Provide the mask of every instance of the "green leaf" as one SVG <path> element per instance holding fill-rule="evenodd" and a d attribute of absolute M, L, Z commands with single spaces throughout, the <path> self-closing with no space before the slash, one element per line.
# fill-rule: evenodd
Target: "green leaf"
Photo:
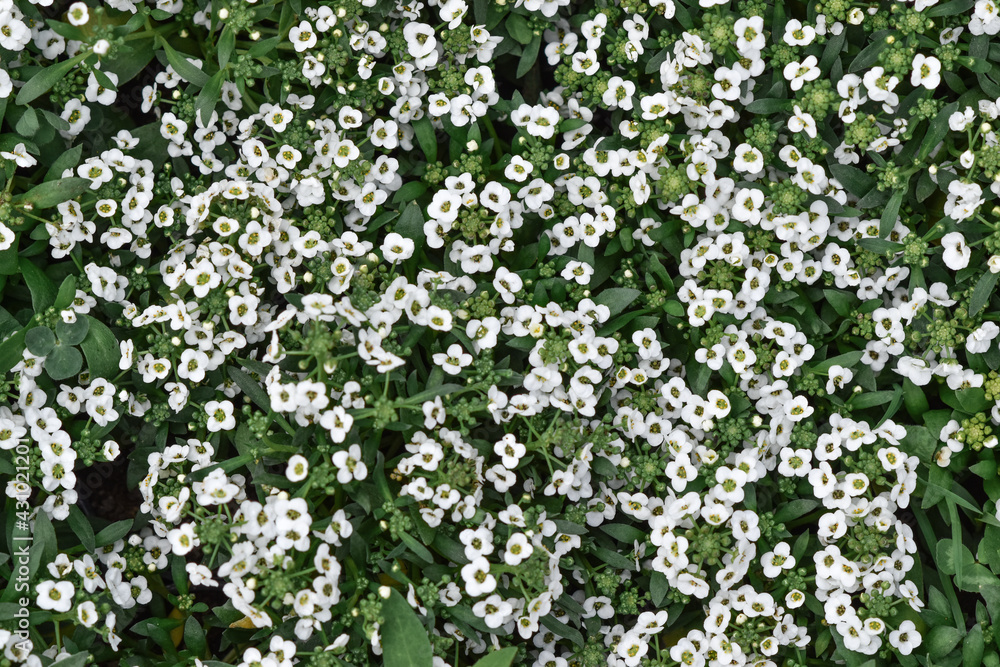
<path fill-rule="evenodd" d="M 927 170 L 921 170 L 917 183 L 915 194 L 918 202 L 922 202 L 928 198 L 938 187 Z"/>
<path fill-rule="evenodd" d="M 19 331 L 0 344 L 0 375 L 6 375 L 23 357 L 25 332 Z"/>
<path fill-rule="evenodd" d="M 937 145 L 946 137 L 949 131 L 948 119 L 958 108 L 958 102 L 956 101 L 945 106 L 935 117 L 931 122 L 916 158 L 921 161 L 926 159 Z"/>
<path fill-rule="evenodd" d="M 746 110 L 750 113 L 757 115 L 771 115 L 782 112 L 787 112 L 790 108 L 790 101 L 783 99 L 773 99 L 766 98 L 752 101 L 746 106 Z"/>
<path fill-rule="evenodd" d="M 432 648 L 425 629 L 417 615 L 403 596 L 395 589 L 391 589 L 389 599 L 382 601 L 382 615 L 385 621 L 381 626 L 380 633 L 385 667 L 432 667 L 433 661 Z"/>
<path fill-rule="evenodd" d="M 855 396 L 851 404 L 855 409 L 864 409 L 885 404 L 892 400 L 894 392 L 889 390 L 884 391 L 870 392 L 864 392 Z"/>
<path fill-rule="evenodd" d="M 128 534 L 132 527 L 133 523 L 133 519 L 123 519 L 108 526 L 98 532 L 95 538 L 96 547 L 99 548 L 112 544 L 123 537 Z"/>
<path fill-rule="evenodd" d="M 76 296 L 77 278 L 75 274 L 69 274 L 63 281 L 60 286 L 53 305 L 58 310 L 62 310 L 68 308 L 72 303 Z"/>
<path fill-rule="evenodd" d="M 77 144 L 76 146 L 62 153 L 54 160 L 46 173 L 44 180 L 45 182 L 58 180 L 66 169 L 75 167 L 79 164 L 82 154 L 83 144 Z"/>
<path fill-rule="evenodd" d="M 474 16 L 476 24 L 485 24 L 487 20 L 490 4 L 490 0 L 474 0 L 473 7 Z"/>
<path fill-rule="evenodd" d="M 864 350 L 856 350 L 825 359 L 813 367 L 812 371 L 816 373 L 827 373 L 832 366 L 837 365 L 847 368 L 853 368 L 861 359 L 864 354 Z"/>
<path fill-rule="evenodd" d="M 854 295 L 835 289 L 824 289 L 823 293 L 827 301 L 841 317 L 846 317 L 852 310 L 857 299 Z"/>
<path fill-rule="evenodd" d="M 211 116 L 221 98 L 221 90 L 225 77 L 226 71 L 223 69 L 213 75 L 202 89 L 197 98 L 196 103 L 196 112 L 201 119 L 204 125 L 208 125 Z"/>
<path fill-rule="evenodd" d="M 78 345 L 84 340 L 88 333 L 90 328 L 90 323 L 88 319 L 84 317 L 78 317 L 76 321 L 72 323 L 66 323 L 60 319 L 56 324 L 56 334 L 61 344 L 73 346 Z"/>
<path fill-rule="evenodd" d="M 235 48 L 235 32 L 228 23 L 224 28 L 220 36 L 217 47 L 218 55 L 218 61 L 220 70 L 224 70 L 228 63 Z"/>
<path fill-rule="evenodd" d="M 654 571 L 650 577 L 650 589 L 651 601 L 655 607 L 660 607 L 670 589 L 670 585 L 664 574 L 658 571 Z"/>
<path fill-rule="evenodd" d="M 782 504 L 774 516 L 775 523 L 784 523 L 798 518 L 808 513 L 817 507 L 819 504 L 816 500 L 810 499 L 802 498 Z"/>
<path fill-rule="evenodd" d="M 89 325 L 89 331 L 80 345 L 84 354 L 91 377 L 112 378 L 119 373 L 120 347 L 119 342 L 109 328 L 102 322 L 88 315 Z"/>
<path fill-rule="evenodd" d="M 22 257 L 19 263 L 22 277 L 29 289 L 31 295 L 32 307 L 36 313 L 44 311 L 54 303 L 57 293 L 56 288 L 49 277 L 28 258 Z"/>
<path fill-rule="evenodd" d="M 523 77 L 534 65 L 537 59 L 541 42 L 541 35 L 534 35 L 530 42 L 524 47 L 519 61 L 515 76 L 519 78 Z"/>
<path fill-rule="evenodd" d="M 978 622 L 968 633 L 965 638 L 962 645 L 963 667 L 979 667 L 982 663 L 982 659 L 984 652 L 984 644 L 983 631 L 981 626 Z"/>
<path fill-rule="evenodd" d="M 902 245 L 898 243 L 888 241 L 881 238 L 865 238 L 858 241 L 858 245 L 879 254 L 894 253 L 902 249 Z M 888 235 L 894 223 L 890 223 L 889 230 L 885 233 Z"/>
<path fill-rule="evenodd" d="M 613 551 L 602 547 L 592 546 L 591 550 L 594 555 L 602 561 L 615 568 L 621 570 L 636 571 L 636 566 L 635 561 L 623 555 L 617 551 Z"/>
<path fill-rule="evenodd" d="M 83 546 L 87 552 L 93 552 L 96 548 L 96 540 L 89 520 L 75 504 L 70 509 L 68 520 L 69 525 L 80 540 Z"/>
<path fill-rule="evenodd" d="M 633 288 L 626 288 L 617 287 L 604 290 L 594 297 L 594 302 L 598 305 L 603 305 L 608 307 L 610 311 L 610 316 L 614 316 L 621 312 L 641 295 L 641 291 Z"/>
<path fill-rule="evenodd" d="M 41 557 L 43 562 L 48 562 L 54 559 L 58 549 L 56 534 L 49 517 L 40 511 L 36 517 L 33 529 L 33 548 L 37 546 L 41 551 Z"/>
<path fill-rule="evenodd" d="M 241 370 L 231 366 L 228 371 L 230 377 L 251 400 L 259 407 L 265 411 L 270 411 L 270 399 L 264 389 L 249 375 Z"/>
<path fill-rule="evenodd" d="M 194 616 L 189 616 L 185 622 L 183 634 L 185 646 L 193 652 L 196 656 L 200 656 L 204 654 L 207 648 L 206 634 L 199 620 Z"/>
<path fill-rule="evenodd" d="M 29 138 L 34 136 L 40 127 L 38 115 L 33 108 L 27 106 L 15 126 L 15 130 L 18 134 Z"/>
<path fill-rule="evenodd" d="M 848 165 L 836 164 L 832 164 L 829 169 L 833 175 L 849 193 L 859 198 L 862 197 L 874 187 L 875 183 L 875 179 L 857 168 Z"/>
<path fill-rule="evenodd" d="M 969 307 L 969 316 L 975 316 L 984 306 L 988 304 L 996 286 L 1000 274 L 991 271 L 983 274 L 976 284 L 971 297 Z"/>
<path fill-rule="evenodd" d="M 27 331 L 25 335 L 25 346 L 33 355 L 45 357 L 52 351 L 56 343 L 55 335 L 52 330 L 47 327 L 42 326 L 38 326 Z"/>
<path fill-rule="evenodd" d="M 42 183 L 36 186 L 27 192 L 14 198 L 13 202 L 17 205 L 31 204 L 35 209 L 49 208 L 70 200 L 87 191 L 90 186 L 90 180 L 77 177 L 70 177 Z"/>
<path fill-rule="evenodd" d="M 541 618 L 540 623 L 545 627 L 553 632 L 557 635 L 570 640 L 578 647 L 582 649 L 585 643 L 583 636 L 579 631 L 560 621 L 551 613 Z"/>
<path fill-rule="evenodd" d="M 167 59 L 170 65 L 182 79 L 201 88 L 205 87 L 209 81 L 209 76 L 196 66 L 189 60 L 189 56 L 179 53 L 174 49 L 165 40 L 159 39 L 164 51 Z"/>
<path fill-rule="evenodd" d="M 854 73 L 869 68 L 877 62 L 879 55 L 889 44 L 884 33 L 881 38 L 871 37 L 870 42 L 855 58 L 851 63 L 848 69 L 849 72 Z"/>
<path fill-rule="evenodd" d="M 896 224 L 900 208 L 905 192 L 902 190 L 897 190 L 891 197 L 882 214 L 880 221 L 879 234 L 882 239 L 886 239 Z"/>
<path fill-rule="evenodd" d="M 903 385 L 903 398 L 906 409 L 910 416 L 916 420 L 922 419 L 922 415 L 929 410 L 929 404 L 923 389 L 914 384 L 909 378 L 904 378 Z"/>
<path fill-rule="evenodd" d="M 965 635 L 965 630 L 952 627 L 942 626 L 938 626 L 931 629 L 929 634 L 925 640 L 926 648 L 931 658 L 936 661 L 943 658 L 955 648 Z"/>
<path fill-rule="evenodd" d="M 861 210 L 876 208 L 885 204 L 889 199 L 891 195 L 890 190 L 880 190 L 876 187 L 871 189 L 868 193 L 857 202 L 856 207 Z"/>
<path fill-rule="evenodd" d="M 839 58 L 846 40 L 847 31 L 841 31 L 839 34 L 829 37 L 818 66 L 821 71 L 828 72 L 832 64 Z"/>
<path fill-rule="evenodd" d="M 428 162 L 435 162 L 437 159 L 437 141 L 435 131 L 428 115 L 425 115 L 411 124 L 418 143 Z"/>
<path fill-rule="evenodd" d="M 608 524 L 601 526 L 601 530 L 615 539 L 628 545 L 632 545 L 635 541 L 644 542 L 649 534 L 626 524 Z"/>
<path fill-rule="evenodd" d="M 941 16 L 955 16 L 963 13 L 974 6 L 974 0 L 951 0 L 953 1 L 943 3 L 924 9 L 922 13 L 926 16 L 930 18 Z"/>
<path fill-rule="evenodd" d="M 700 363 L 693 359 L 688 363 L 686 381 L 691 391 L 699 395 L 705 394 L 707 390 L 709 382 L 711 378 L 712 370 L 707 364 Z"/>
<path fill-rule="evenodd" d="M 405 237 L 413 240 L 415 244 L 415 252 L 422 248 L 426 237 L 423 230 L 424 219 L 421 207 L 412 201 L 403 211 L 395 225 L 394 231 Z"/>
<path fill-rule="evenodd" d="M 83 667 L 91 656 L 89 652 L 85 651 L 71 656 L 66 657 L 52 664 L 51 667 Z"/>
<path fill-rule="evenodd" d="M 659 72 L 661 65 L 666 61 L 666 57 L 670 54 L 670 50 L 668 48 L 664 48 L 651 57 L 647 63 L 645 69 L 645 74 L 651 74 Z"/>
<path fill-rule="evenodd" d="M 75 57 L 48 67 L 38 72 L 22 86 L 15 100 L 17 106 L 25 106 L 45 93 L 57 82 L 61 80 L 90 54 L 88 50 Z"/>
<path fill-rule="evenodd" d="M 489 653 L 475 663 L 474 667 L 511 667 L 517 655 L 517 647 L 510 646 L 503 649 Z"/>
<path fill-rule="evenodd" d="M 135 42 L 127 43 L 127 45 L 119 48 L 117 54 L 113 60 L 102 60 L 102 70 L 115 73 L 118 77 L 118 87 L 122 87 L 145 70 L 154 57 L 154 47 L 153 40 L 143 40 Z"/>
<path fill-rule="evenodd" d="M 276 48 L 280 42 L 280 38 L 276 36 L 256 42 L 247 52 L 248 56 L 258 59 L 261 57 L 266 55 Z"/>
<path fill-rule="evenodd" d="M 412 202 L 427 190 L 427 185 L 419 181 L 410 181 L 397 190 L 392 200 L 393 204 L 398 203 Z"/>
<path fill-rule="evenodd" d="M 404 532 L 400 532 L 399 536 L 401 540 L 412 553 L 427 564 L 434 564 L 434 558 L 431 552 L 423 545 L 410 535 Z"/>
<path fill-rule="evenodd" d="M 77 348 L 61 344 L 53 347 L 45 361 L 44 368 L 49 377 L 54 380 L 63 380 L 75 376 L 81 371 L 83 364 L 83 357 Z"/>
<path fill-rule="evenodd" d="M 506 21 L 506 25 L 508 33 L 514 40 L 523 45 L 529 44 L 532 40 L 534 36 L 526 19 L 519 14 L 510 13 Z"/>

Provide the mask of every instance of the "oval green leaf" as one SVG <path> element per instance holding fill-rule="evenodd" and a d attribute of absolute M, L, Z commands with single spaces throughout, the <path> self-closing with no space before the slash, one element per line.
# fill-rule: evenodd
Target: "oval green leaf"
<path fill-rule="evenodd" d="M 382 614 L 385 620 L 380 629 L 380 635 L 385 667 L 432 667 L 433 661 L 432 648 L 425 629 L 414 611 L 404 597 L 396 590 L 392 588 L 389 598 L 382 603 Z"/>

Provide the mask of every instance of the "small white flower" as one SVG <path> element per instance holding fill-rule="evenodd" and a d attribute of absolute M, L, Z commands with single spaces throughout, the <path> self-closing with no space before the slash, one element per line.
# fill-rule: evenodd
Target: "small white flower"
<path fill-rule="evenodd" d="M 362 452 L 359 445 L 353 444 L 345 451 L 339 451 L 333 454 L 332 458 L 332 462 L 338 470 L 337 475 L 337 479 L 342 484 L 346 484 L 354 480 L 362 480 L 366 478 L 368 470 L 366 465 L 362 460 Z"/>
<path fill-rule="evenodd" d="M 941 243 L 943 250 L 943 259 L 947 267 L 954 271 L 958 271 L 967 267 L 971 258 L 971 249 L 966 245 L 964 235 L 960 232 L 950 232 L 942 238 Z"/>
<path fill-rule="evenodd" d="M 792 62 L 784 67 L 783 72 L 784 78 L 790 82 L 790 88 L 794 91 L 800 90 L 805 83 L 817 79 L 821 73 L 818 67 L 818 58 L 815 56 L 809 56 L 800 62 Z"/>
<path fill-rule="evenodd" d="M 308 476 L 309 468 L 308 460 L 304 456 L 296 454 L 289 459 L 286 471 L 286 477 L 292 482 L 299 482 L 303 480 Z"/>
<path fill-rule="evenodd" d="M 298 26 L 292 27 L 289 31 L 288 38 L 293 44 L 296 52 L 300 53 L 308 50 L 315 46 L 317 42 L 317 36 L 309 22 L 302 20 Z"/>
<path fill-rule="evenodd" d="M 232 430 L 236 425 L 236 419 L 234 415 L 234 406 L 232 402 L 228 400 L 220 401 L 212 401 L 205 404 L 205 411 L 208 416 L 207 427 L 210 432 L 216 432 L 226 430 Z"/>
<path fill-rule="evenodd" d="M 935 56 L 929 56 L 919 53 L 914 56 L 912 63 L 911 85 L 916 86 L 922 86 L 929 90 L 933 90 L 937 88 L 941 80 L 940 74 L 942 66 L 940 61 Z"/>
<path fill-rule="evenodd" d="M 35 587 L 37 597 L 36 601 L 39 608 L 60 613 L 69 611 L 73 606 L 75 590 L 74 585 L 68 581 L 45 581 Z"/>
<path fill-rule="evenodd" d="M 395 232 L 387 234 L 381 248 L 383 255 L 387 261 L 394 263 L 398 261 L 403 261 L 412 257 L 415 249 L 415 244 L 413 240 L 405 237 Z"/>
<path fill-rule="evenodd" d="M 67 11 L 67 18 L 71 25 L 76 26 L 81 26 L 86 24 L 89 20 L 89 7 L 83 2 L 73 2 Z"/>

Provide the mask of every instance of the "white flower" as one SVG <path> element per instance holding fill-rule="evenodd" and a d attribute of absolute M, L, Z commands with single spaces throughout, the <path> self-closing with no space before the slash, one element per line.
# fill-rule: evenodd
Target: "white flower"
<path fill-rule="evenodd" d="M 972 107 L 967 106 L 963 111 L 956 111 L 949 116 L 949 127 L 952 131 L 959 132 L 963 131 L 973 122 L 974 116 L 974 111 Z"/>
<path fill-rule="evenodd" d="M 81 26 L 86 24 L 89 20 L 89 10 L 87 5 L 83 2 L 73 2 L 67 11 L 67 17 L 71 25 L 76 26 Z"/>
<path fill-rule="evenodd" d="M 73 98 L 67 102 L 60 116 L 62 119 L 68 122 L 70 126 L 68 130 L 60 130 L 60 133 L 66 138 L 74 137 L 81 133 L 91 119 L 91 112 L 90 108 L 86 106 L 77 98 Z"/>
<path fill-rule="evenodd" d="M 764 170 L 764 163 L 763 156 L 759 150 L 747 143 L 743 143 L 736 147 L 733 166 L 736 171 L 743 173 L 758 174 Z"/>
<path fill-rule="evenodd" d="M 415 244 L 412 239 L 406 238 L 395 232 L 387 234 L 381 247 L 384 256 L 387 261 L 392 262 L 402 261 L 408 259 L 413 255 L 415 248 Z"/>
<path fill-rule="evenodd" d="M 529 557 L 532 553 L 534 548 L 524 533 L 519 532 L 514 534 L 508 539 L 504 556 L 505 563 L 510 566 L 516 566 Z"/>
<path fill-rule="evenodd" d="M 332 458 L 332 462 L 338 470 L 337 475 L 338 481 L 342 484 L 346 484 L 354 480 L 364 480 L 367 476 L 367 466 L 362 460 L 362 452 L 359 445 L 353 444 L 345 451 L 339 451 L 333 454 Z"/>
<path fill-rule="evenodd" d="M 602 96 L 602 100 L 609 109 L 620 108 L 624 110 L 631 110 L 633 106 L 632 96 L 636 93 L 636 86 L 632 81 L 626 80 L 619 76 L 613 76 L 608 82 L 608 88 Z"/>
<path fill-rule="evenodd" d="M 929 56 L 919 53 L 914 56 L 912 63 L 911 85 L 916 86 L 920 85 L 930 90 L 936 89 L 940 82 L 941 63 L 935 56 Z"/>
<path fill-rule="evenodd" d="M 19 143 L 10 151 L 6 151 L 0 152 L 0 156 L 10 160 L 14 160 L 17 167 L 29 167 L 33 166 L 38 162 L 35 158 L 28 154 L 24 143 Z"/>
<path fill-rule="evenodd" d="M 616 652 L 624 664 L 628 667 L 634 667 L 639 664 L 648 651 L 649 645 L 646 639 L 634 630 L 625 634 L 617 641 Z M 701 6 L 711 6 L 716 3 L 710 1 L 706 3 L 706 0 L 701 0 Z"/>
<path fill-rule="evenodd" d="M 734 30 L 737 37 L 737 49 L 742 53 L 746 53 L 752 51 L 759 51 L 764 48 L 766 43 L 764 27 L 764 19 L 760 16 L 752 16 L 750 17 L 741 17 L 735 22 Z"/>
<path fill-rule="evenodd" d="M 761 558 L 761 562 L 764 576 L 770 579 L 778 578 L 782 571 L 792 569 L 796 563 L 796 559 L 791 555 L 789 543 L 785 542 L 779 542 L 772 551 L 765 553 Z"/>
<path fill-rule="evenodd" d="M 205 404 L 205 411 L 208 416 L 207 427 L 210 432 L 216 432 L 224 430 L 232 430 L 236 425 L 236 420 L 234 414 L 234 405 L 230 400 L 218 401 L 213 400 Z"/>
<path fill-rule="evenodd" d="M 73 606 L 75 590 L 74 585 L 68 581 L 46 581 L 37 585 L 35 589 L 37 596 L 36 602 L 39 608 L 59 613 L 68 612 Z"/>
<path fill-rule="evenodd" d="M 117 90 L 104 87 L 99 81 L 94 72 L 91 72 L 88 78 L 88 85 L 85 92 L 85 95 L 88 102 L 94 102 L 106 106 L 113 104 L 117 96 Z M 116 87 L 119 80 L 118 75 L 113 72 L 103 72 L 100 73 L 108 79 Z"/>
<path fill-rule="evenodd" d="M 526 453 L 526 448 L 524 444 L 517 442 L 513 434 L 506 434 L 502 439 L 494 444 L 494 452 L 498 455 L 502 457 L 502 462 L 505 468 L 512 470 L 517 467 L 520 460 Z"/>
<path fill-rule="evenodd" d="M 957 271 L 967 267 L 971 257 L 971 250 L 965 243 L 965 238 L 961 232 L 950 232 L 942 238 L 941 243 L 943 250 L 943 259 L 947 267 L 952 270 Z"/>
<path fill-rule="evenodd" d="M 900 625 L 898 630 L 892 631 L 889 635 L 889 643 L 896 648 L 902 655 L 909 655 L 916 648 L 920 646 L 922 642 L 922 638 L 913 621 L 905 620 Z"/>
<path fill-rule="evenodd" d="M 794 113 L 788 121 L 788 129 L 796 133 L 804 131 L 811 139 L 817 137 L 817 127 L 815 121 L 811 115 L 802 111 L 798 104 L 793 107 Z"/>
<path fill-rule="evenodd" d="M 805 82 L 811 81 L 817 79 L 821 73 L 818 67 L 818 58 L 815 56 L 809 56 L 800 62 L 792 62 L 785 66 L 783 70 L 784 78 L 790 82 L 790 87 L 793 91 L 797 91 L 801 89 Z"/>
<path fill-rule="evenodd" d="M 300 53 L 308 50 L 317 44 L 317 36 L 309 22 L 302 20 L 299 25 L 291 28 L 288 35 L 289 40 L 294 44 L 295 51 Z"/>
<path fill-rule="evenodd" d="M 286 477 L 292 482 L 299 482 L 303 480 L 308 476 L 309 468 L 308 460 L 302 455 L 296 454 L 289 459 L 286 471 Z"/>
<path fill-rule="evenodd" d="M 472 363 L 473 359 L 472 355 L 466 353 L 459 343 L 451 344 L 446 353 L 437 353 L 433 355 L 433 361 L 446 372 L 453 375 L 461 373 L 462 369 L 468 366 Z"/>
<path fill-rule="evenodd" d="M 836 391 L 845 387 L 854 377 L 853 371 L 840 365 L 833 365 L 828 370 L 828 381 L 826 385 L 826 391 L 831 394 L 835 393 Z"/>
<path fill-rule="evenodd" d="M 193 523 L 187 522 L 176 528 L 169 531 L 167 537 L 173 553 L 179 556 L 184 556 L 199 544 L 199 540 L 195 533 Z"/>
<path fill-rule="evenodd" d="M 808 25 L 803 25 L 798 19 L 792 19 L 787 22 L 785 26 L 785 31 L 782 39 L 787 44 L 793 46 L 807 46 L 816 38 L 816 30 Z"/>
<path fill-rule="evenodd" d="M 503 624 L 507 617 L 513 613 L 513 607 L 510 603 L 503 600 L 498 594 L 494 594 L 481 601 L 473 605 L 473 612 L 478 616 L 483 618 L 485 624 L 490 628 L 498 628 Z"/>
<path fill-rule="evenodd" d="M 491 593 L 496 589 L 496 579 L 489 573 L 490 569 L 490 565 L 485 557 L 480 556 L 475 558 L 468 564 L 462 567 L 461 574 L 465 583 L 466 592 L 471 596 L 474 597 Z"/>

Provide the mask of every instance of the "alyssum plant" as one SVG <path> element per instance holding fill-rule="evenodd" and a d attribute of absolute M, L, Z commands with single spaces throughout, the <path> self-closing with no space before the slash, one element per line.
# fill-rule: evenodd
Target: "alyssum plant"
<path fill-rule="evenodd" d="M 6 479 L 0 632 L 4 664 L 247 667 L 366 665 L 449 667 L 928 665 L 1000 666 L 992 624 L 1000 612 L 1000 484 L 995 453 L 1000 412 L 997 279 L 1000 275 L 1000 143 L 994 125 L 1000 112 L 1000 4 L 983 1 L 453 0 L 89 1 L 0 0 L 0 336 L 0 468 Z"/>

